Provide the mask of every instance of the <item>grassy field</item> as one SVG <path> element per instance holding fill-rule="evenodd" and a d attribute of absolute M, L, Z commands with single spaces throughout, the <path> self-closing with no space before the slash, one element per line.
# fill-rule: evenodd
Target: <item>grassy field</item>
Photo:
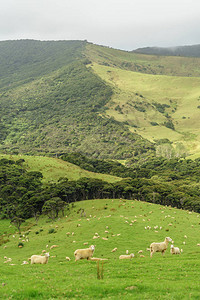
<path fill-rule="evenodd" d="M 43 183 L 57 182 L 61 177 L 69 178 L 67 179 L 72 180 L 77 180 L 82 177 L 95 178 L 104 180 L 108 182 L 115 182 L 120 180 L 120 178 L 104 174 L 90 172 L 82 169 L 79 167 L 70 163 L 64 161 L 60 159 L 48 157 L 40 156 L 17 155 L 8 155 L 0 154 L 0 159 L 5 158 L 14 160 L 23 159 L 25 160 L 25 164 L 27 171 L 37 171 L 43 173 Z"/>
<path fill-rule="evenodd" d="M 106 115 L 112 117 L 121 122 L 126 122 L 132 132 L 136 132 L 145 138 L 151 141 L 166 138 L 175 143 L 182 142 L 187 148 L 191 155 L 199 151 L 200 143 L 200 135 L 198 129 L 200 125 L 199 112 L 200 102 L 200 78 L 194 77 L 181 77 L 161 75 L 144 74 L 96 64 L 93 64 L 94 71 L 104 80 L 113 86 L 115 92 L 111 100 L 107 105 Z M 164 126 L 170 116 L 176 130 Z M 165 106 L 164 111 L 160 112 L 156 107 L 155 103 Z M 158 124 L 152 124 L 152 121 Z"/>
<path fill-rule="evenodd" d="M 9 222 L 5 220 L 0 220 L 0 228 L 5 240 L 9 238 L 9 242 L 0 246 L 1 253 L 0 257 L 1 273 L 0 298 L 7 299 L 94 299 L 199 299 L 200 291 L 198 279 L 200 275 L 200 247 L 196 245 L 200 242 L 200 216 L 195 213 L 138 201 L 124 200 L 90 200 L 76 203 L 65 216 L 53 223 L 45 218 L 40 218 L 38 225 L 34 225 L 34 220 L 28 220 L 22 229 L 21 237 L 15 231 L 14 227 L 10 227 Z M 85 243 L 97 245 L 93 256 L 108 259 L 103 265 L 103 280 L 97 279 L 97 262 L 83 260 L 75 263 L 73 254 L 76 249 L 87 247 Z M 170 236 L 174 241 L 174 245 L 183 249 L 183 254 L 171 256 L 168 248 L 164 256 L 156 252 L 151 260 L 147 249 L 152 241 L 158 242 L 163 241 L 166 236 Z M 33 254 L 41 254 L 42 250 L 49 251 L 51 245 L 58 245 L 49 252 L 51 256 L 47 265 L 22 265 L 23 260 L 27 260 Z M 119 255 L 125 254 L 127 249 L 136 256 L 131 260 L 119 260 Z M 18 243 L 25 239 L 24 235 L 28 237 L 29 242 L 24 242 L 24 248 L 18 248 Z M 85 209 L 86 217 L 81 217 L 80 208 Z M 3 257 L 12 258 L 12 262 L 3 263 L 7 260 Z M 95 232 L 99 234 L 100 238 L 93 239 Z M 55 233 L 49 233 L 49 229 L 54 229 Z M 117 252 L 110 251 L 117 246 Z M 70 257 L 71 261 L 66 260 L 66 256 Z M 144 228 L 150 226 L 149 231 Z M 158 229 L 153 228 L 158 225 Z M 139 250 L 143 251 L 140 255 Z"/>

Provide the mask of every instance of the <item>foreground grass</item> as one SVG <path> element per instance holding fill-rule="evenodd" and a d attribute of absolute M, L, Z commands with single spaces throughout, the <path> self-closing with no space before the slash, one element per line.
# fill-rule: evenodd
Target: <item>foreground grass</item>
<path fill-rule="evenodd" d="M 60 219 L 53 223 L 44 218 L 40 219 L 38 225 L 34 225 L 34 220 L 28 220 L 24 226 L 22 236 L 31 227 L 28 237 L 30 242 L 24 242 L 24 248 L 18 248 L 18 244 L 24 237 L 20 238 L 19 234 L 13 234 L 14 228 L 9 226 L 8 221 L 0 221 L 2 233 L 7 232 L 3 239 L 8 238 L 8 232 L 12 233 L 4 250 L 4 244 L 0 248 L 1 253 L 0 258 L 1 273 L 0 288 L 0 297 L 4 299 L 62 299 L 66 298 L 79 299 L 108 299 L 199 299 L 200 291 L 198 280 L 200 273 L 200 249 L 197 245 L 200 241 L 200 219 L 198 214 L 189 212 L 136 201 L 116 200 L 107 200 L 94 200 L 79 202 L 68 212 L 68 216 Z M 83 260 L 75 263 L 73 254 L 76 249 L 87 247 L 84 243 L 96 245 L 94 257 L 101 257 L 109 259 L 103 264 L 103 280 L 98 280 L 96 262 Z M 172 256 L 168 249 L 164 257 L 158 252 L 150 260 L 149 253 L 146 249 L 153 241 L 163 241 L 166 236 L 170 236 L 174 241 L 174 245 L 183 249 L 183 253 L 179 256 Z M 59 246 L 50 250 L 51 256 L 47 265 L 21 265 L 23 261 L 28 259 L 32 254 L 39 254 L 44 250 L 49 251 L 51 244 Z M 126 250 L 136 255 L 132 260 L 118 260 L 119 255 L 125 254 Z M 80 208 L 85 209 L 86 217 L 81 219 Z M 4 263 L 4 256 L 12 258 L 12 263 Z M 95 233 L 100 235 L 99 239 L 92 239 Z M 51 228 L 55 228 L 55 233 L 48 233 Z M 66 261 L 65 256 L 71 257 L 71 261 Z M 151 230 L 145 230 L 145 226 L 151 226 Z M 117 251 L 112 253 L 111 250 L 117 246 Z M 159 226 L 158 230 L 153 229 L 155 225 Z M 139 250 L 144 252 L 138 255 Z"/>
<path fill-rule="evenodd" d="M 13 160 L 24 159 L 26 168 L 29 171 L 37 171 L 43 173 L 43 183 L 47 183 L 56 182 L 62 177 L 68 178 L 70 180 L 77 180 L 83 177 L 94 178 L 103 180 L 109 182 L 115 182 L 120 180 L 119 177 L 103 174 L 90 172 L 82 169 L 75 165 L 56 158 L 41 156 L 16 155 L 12 155 L 0 154 L 0 159 L 4 158 Z"/>

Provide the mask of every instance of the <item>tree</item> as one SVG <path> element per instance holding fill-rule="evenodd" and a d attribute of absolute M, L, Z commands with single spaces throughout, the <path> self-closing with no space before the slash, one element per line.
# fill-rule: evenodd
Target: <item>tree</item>
<path fill-rule="evenodd" d="M 11 225 L 12 223 L 18 230 L 20 234 L 21 232 L 20 228 L 22 223 L 26 221 L 22 218 L 18 217 L 14 217 L 11 221 Z"/>
<path fill-rule="evenodd" d="M 53 220 L 58 217 L 59 210 L 60 212 L 61 210 L 63 215 L 64 213 L 64 208 L 65 208 L 67 204 L 58 197 L 55 197 L 50 200 L 46 201 L 44 205 L 43 204 L 42 212 L 47 215 L 48 215 L 49 218 Z"/>

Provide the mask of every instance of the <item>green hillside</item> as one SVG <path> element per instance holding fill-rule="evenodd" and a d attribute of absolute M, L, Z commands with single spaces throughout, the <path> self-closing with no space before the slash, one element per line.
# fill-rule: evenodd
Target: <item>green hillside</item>
<path fill-rule="evenodd" d="M 91 61 L 101 65 L 120 68 L 121 69 L 136 72 L 148 74 L 177 76 L 196 77 L 200 77 L 200 57 L 191 57 L 171 56 L 149 55 L 138 53 L 124 51 L 96 45 L 90 44 L 86 44 L 85 52 L 87 56 Z"/>
<path fill-rule="evenodd" d="M 173 208 L 136 201 L 102 199 L 78 202 L 71 206 L 69 211 L 65 211 L 65 216 L 52 223 L 46 218 L 41 218 L 36 226 L 34 220 L 30 219 L 24 224 L 21 235 L 17 233 L 15 227 L 10 225 L 6 220 L 0 220 L 0 228 L 4 235 L 0 242 L 8 241 L 0 246 L 1 253 L 0 257 L 1 277 L 0 298 L 5 299 L 13 298 L 18 299 L 62 299 L 66 298 L 79 299 L 90 299 L 94 298 L 103 299 L 198 299 L 200 291 L 198 279 L 200 275 L 200 265 L 199 228 L 199 215 L 191 212 L 179 210 Z M 109 259 L 103 264 L 103 279 L 97 280 L 97 263 L 85 260 L 74 262 L 74 251 L 79 248 L 85 248 L 92 244 L 97 245 L 93 257 Z M 164 256 L 156 252 L 151 259 L 147 250 L 152 242 L 163 242 L 166 236 L 170 236 L 173 240 L 175 245 L 184 251 L 179 255 L 170 255 L 170 243 Z M 31 265 L 27 258 L 34 254 L 41 254 L 43 250 L 51 252 L 48 264 L 44 265 Z M 119 260 L 120 254 L 126 254 L 127 250 L 136 256 L 131 260 Z M 81 216 L 82 208 L 86 213 L 85 217 Z M 118 248 L 116 252 L 111 252 L 114 248 Z M 29 262 L 29 264 L 23 264 L 23 260 Z M 94 239 L 95 234 L 100 238 Z M 66 257 L 72 259 L 67 262 Z M 52 245 L 58 246 L 50 249 Z M 9 263 L 8 258 L 13 259 Z M 17 247 L 22 244 L 22 248 Z M 100 271 L 102 265 L 100 261 Z"/>
<path fill-rule="evenodd" d="M 113 86 L 114 93 L 111 100 L 107 105 L 106 115 L 115 119 L 121 122 L 126 122 L 130 130 L 137 133 L 152 142 L 155 142 L 160 139 L 167 139 L 175 143 L 182 142 L 187 148 L 189 153 L 194 153 L 199 151 L 200 141 L 199 129 L 200 125 L 199 111 L 200 105 L 200 78 L 194 77 L 185 77 L 143 74 L 94 64 L 93 68 L 98 75 L 104 80 Z"/>
<path fill-rule="evenodd" d="M 44 42 L 29 40 L 0 42 L 0 68 L 1 72 L 0 87 L 0 143 L 0 149 L 1 153 L 15 154 L 24 153 L 33 155 L 50 153 L 54 155 L 58 155 L 68 152 L 78 152 L 90 157 L 101 159 L 114 159 L 128 163 L 140 163 L 154 156 L 159 153 L 160 142 L 172 143 L 172 148 L 182 148 L 182 156 L 200 154 L 199 143 L 199 108 L 200 92 L 199 87 L 200 65 L 200 57 L 180 57 L 147 55 L 123 51 L 95 45 L 82 41 L 74 41 Z"/>
<path fill-rule="evenodd" d="M 49 47 L 56 47 L 55 42 L 41 44 L 47 53 L 45 57 L 39 56 L 38 70 L 36 67 L 34 77 L 30 74 L 34 69 L 35 63 L 26 64 L 22 59 L 23 55 L 23 43 L 18 42 L 22 48 L 20 53 L 22 57 L 21 67 L 18 71 L 19 75 L 14 84 L 5 89 L 5 85 L 0 91 L 1 114 L 0 118 L 1 140 L 1 150 L 5 153 L 27 153 L 31 154 L 44 153 L 51 153 L 58 154 L 72 151 L 78 151 L 90 156 L 102 158 L 126 159 L 133 156 L 134 150 L 137 148 L 143 152 L 153 153 L 155 151 L 153 145 L 136 134 L 130 132 L 128 128 L 123 124 L 112 119 L 100 116 L 99 112 L 104 110 L 104 106 L 109 100 L 113 92 L 110 86 L 108 85 L 87 66 L 90 61 L 84 57 L 83 50 L 85 44 L 80 42 L 75 43 L 77 50 L 76 52 L 70 43 L 58 43 L 56 51 L 60 55 L 54 62 L 53 66 L 50 65 L 48 70 L 45 69 L 46 61 L 49 54 Z M 29 45 L 29 52 L 33 48 L 33 56 L 37 53 L 34 47 L 34 41 L 26 41 L 25 45 Z M 66 53 L 61 51 L 60 46 L 64 47 L 65 44 L 68 59 L 65 58 Z M 26 79 L 27 83 L 18 79 L 20 76 Z M 38 41 L 35 47 L 38 46 Z M 30 58 L 31 63 L 33 58 Z M 61 61 L 63 62 L 62 68 Z"/>

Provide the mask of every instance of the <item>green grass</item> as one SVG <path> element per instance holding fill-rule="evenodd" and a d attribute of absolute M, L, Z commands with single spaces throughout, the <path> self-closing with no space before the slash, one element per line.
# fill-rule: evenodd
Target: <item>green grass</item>
<path fill-rule="evenodd" d="M 61 178 L 67 178 L 70 180 L 77 180 L 83 177 L 94 178 L 103 180 L 109 182 L 115 182 L 121 179 L 118 177 L 104 174 L 96 173 L 84 170 L 77 166 L 73 164 L 64 161 L 60 159 L 42 156 L 15 155 L 0 154 L 0 159 L 5 158 L 13 160 L 24 159 L 25 161 L 25 166 L 28 171 L 37 171 L 43 173 L 43 183 L 47 183 L 56 182 Z"/>
<path fill-rule="evenodd" d="M 25 225 L 23 235 L 30 226 L 29 242 L 24 242 L 24 248 L 18 248 L 19 234 L 9 236 L 10 241 L 6 244 L 7 248 L 2 245 L 0 258 L 1 272 L 0 297 L 4 299 L 63 299 L 67 298 L 76 299 L 188 299 L 199 299 L 200 289 L 198 279 L 200 275 L 200 249 L 197 245 L 200 241 L 200 216 L 195 213 L 138 201 L 124 200 L 106 200 L 91 200 L 75 203 L 70 214 L 66 212 L 67 217 L 61 218 L 52 224 L 47 218 L 40 218 L 38 225 L 34 225 L 34 220 L 28 220 Z M 104 280 L 98 280 L 96 262 L 83 260 L 75 263 L 73 254 L 76 249 L 85 247 L 84 242 L 97 245 L 93 256 L 108 258 L 104 265 Z M 147 249 L 152 241 L 158 242 L 163 241 L 166 236 L 170 236 L 174 241 L 174 245 L 183 249 L 183 253 L 179 256 L 171 255 L 168 248 L 164 256 L 156 252 L 151 260 Z M 48 250 L 52 244 L 59 246 L 49 251 L 51 256 L 47 265 L 21 265 L 23 261 L 28 259 L 32 254 L 40 254 L 43 249 Z M 119 255 L 125 254 L 126 250 L 135 254 L 134 259 L 122 261 L 118 259 Z M 1 226 L 5 230 L 13 230 L 5 220 L 0 220 Z M 85 208 L 86 218 L 81 218 L 79 208 Z M 12 258 L 13 265 L 4 262 L 4 256 Z M 48 234 L 50 228 L 55 228 L 56 233 Z M 99 239 L 92 239 L 96 232 L 100 235 Z M 139 250 L 143 250 L 144 257 L 140 257 Z M 147 225 L 151 226 L 152 230 L 144 230 Z M 119 248 L 115 253 L 110 251 L 115 247 Z M 71 261 L 66 261 L 65 256 L 70 256 Z M 153 227 L 159 225 L 158 233 Z M 103 241 L 102 236 L 109 239 Z M 129 224 L 136 219 L 132 226 Z M 68 237 L 67 232 L 71 232 Z"/>

